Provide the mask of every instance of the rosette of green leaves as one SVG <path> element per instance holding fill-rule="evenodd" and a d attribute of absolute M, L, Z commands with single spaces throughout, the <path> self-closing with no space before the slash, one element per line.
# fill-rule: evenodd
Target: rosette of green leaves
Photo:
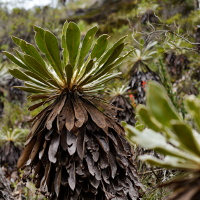
<path fill-rule="evenodd" d="M 103 89 L 102 85 L 111 79 L 119 75 L 121 73 L 111 73 L 122 61 L 126 57 L 131 53 L 129 52 L 124 55 L 120 56 L 126 44 L 124 43 L 125 37 L 122 38 L 113 45 L 108 48 L 108 40 L 109 36 L 105 34 L 100 36 L 96 40 L 95 37 L 98 29 L 96 26 L 87 31 L 82 41 L 80 30 L 76 24 L 72 22 L 65 22 L 62 32 L 62 39 L 61 43 L 62 53 L 60 51 L 59 43 L 54 34 L 37 26 L 34 27 L 35 33 L 35 42 L 37 47 L 23 40 L 16 37 L 12 37 L 14 43 L 20 47 L 21 51 L 15 49 L 15 56 L 8 52 L 4 52 L 7 57 L 22 69 L 14 69 L 10 70 L 10 73 L 17 78 L 25 81 L 25 86 L 20 86 L 19 88 L 27 92 L 41 94 L 43 95 L 31 96 L 32 100 L 36 100 L 41 98 L 46 99 L 53 95 L 59 95 L 65 90 L 76 90 L 81 93 L 91 94 Z"/>

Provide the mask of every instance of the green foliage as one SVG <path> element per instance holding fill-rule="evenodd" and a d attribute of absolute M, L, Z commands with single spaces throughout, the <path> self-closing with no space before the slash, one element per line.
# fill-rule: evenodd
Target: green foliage
<path fill-rule="evenodd" d="M 21 39 L 13 37 L 13 41 L 21 48 L 22 52 L 18 52 L 16 56 L 14 56 L 6 51 L 5 54 L 11 61 L 27 71 L 22 72 L 17 69 L 10 70 L 11 74 L 19 79 L 26 81 L 25 84 L 26 87 L 23 86 L 17 87 L 25 91 L 33 93 L 43 93 L 47 95 L 50 93 L 59 94 L 64 90 L 73 88 L 75 86 L 77 90 L 89 93 L 92 93 L 101 89 L 103 84 L 121 73 L 116 73 L 112 74 L 111 71 L 117 67 L 131 52 L 119 57 L 125 45 L 124 42 L 125 37 L 122 38 L 112 46 L 106 50 L 108 37 L 107 35 L 100 36 L 95 42 L 94 38 L 97 31 L 97 27 L 94 27 L 88 30 L 82 42 L 81 39 L 81 34 L 78 26 L 74 22 L 66 23 L 64 25 L 62 33 L 63 60 L 61 60 L 59 50 L 58 42 L 55 36 L 50 32 L 39 27 L 35 26 L 35 39 L 37 46 L 46 56 L 45 62 L 35 47 Z M 92 46 L 94 43 L 94 49 Z"/>
<path fill-rule="evenodd" d="M 4 143 L 10 141 L 14 142 L 14 144 L 19 146 L 23 146 L 23 144 L 25 141 L 25 139 L 29 131 L 28 129 L 20 128 L 10 129 L 12 128 L 7 129 L 4 127 L 3 126 L 0 130 L 0 146 L 4 144 L 6 144 Z"/>
<path fill-rule="evenodd" d="M 164 159 L 160 159 L 150 155 L 145 155 L 139 156 L 139 159 L 149 164 L 165 168 L 188 170 L 192 174 L 199 173 L 200 169 L 200 134 L 187 122 L 182 120 L 182 119 L 168 97 L 166 92 L 159 84 L 152 82 L 148 84 L 147 95 L 147 106 L 138 106 L 137 111 L 143 123 L 148 127 L 141 132 L 135 128 L 129 125 L 125 125 L 129 140 L 147 149 L 152 149 L 159 153 L 165 155 Z M 199 122 L 200 98 L 190 96 L 185 100 L 187 107 L 188 111 L 192 116 L 197 127 L 199 130 Z M 195 180 L 192 176 L 187 179 L 189 185 L 191 179 L 193 181 L 198 181 L 198 175 Z M 181 182 L 178 187 L 181 186 Z"/>

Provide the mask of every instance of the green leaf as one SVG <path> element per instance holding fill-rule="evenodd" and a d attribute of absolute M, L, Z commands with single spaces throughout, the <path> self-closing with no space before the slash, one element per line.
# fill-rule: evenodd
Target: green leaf
<path fill-rule="evenodd" d="M 200 143 L 198 143 L 197 137 L 195 137 L 192 130 L 188 125 L 183 122 L 177 121 L 173 121 L 172 123 L 172 127 L 174 132 L 183 146 L 191 152 L 198 156 L 200 156 Z"/>
<path fill-rule="evenodd" d="M 93 66 L 94 66 L 94 62 L 95 61 L 91 60 L 86 64 L 88 65 L 84 66 L 84 68 L 80 70 L 79 75 L 78 73 L 77 83 L 79 84 L 83 79 L 87 79 L 86 75 L 91 71 Z"/>
<path fill-rule="evenodd" d="M 47 81 L 47 82 L 53 85 L 54 85 L 54 87 L 58 88 L 62 88 L 59 83 L 55 80 L 54 79 L 50 79 L 48 80 Z"/>
<path fill-rule="evenodd" d="M 124 43 L 123 43 L 119 45 L 113 50 L 113 51 L 106 62 L 103 66 L 102 68 L 107 68 L 105 67 L 111 64 L 111 63 L 117 59 L 123 50 L 124 48 Z"/>
<path fill-rule="evenodd" d="M 15 44 L 20 47 L 21 39 L 14 36 L 12 36 L 12 39 Z"/>
<path fill-rule="evenodd" d="M 105 51 L 107 47 L 108 43 L 108 39 L 109 35 L 101 35 L 97 40 L 91 53 L 91 59 L 99 59 Z"/>
<path fill-rule="evenodd" d="M 92 78 L 89 78 L 87 82 L 84 81 L 84 83 L 87 83 L 91 82 L 110 72 L 115 66 L 115 64 L 111 64 L 114 60 L 115 62 L 116 57 L 117 59 L 118 57 L 122 51 L 124 47 L 124 44 L 121 44 L 115 48 L 109 57 L 106 63 L 96 72 L 95 72 L 94 76 L 90 77 Z"/>
<path fill-rule="evenodd" d="M 80 69 L 84 62 L 85 57 L 86 57 L 89 52 L 94 40 L 95 35 L 98 29 L 96 26 L 92 28 L 86 33 L 86 34 L 84 38 L 80 52 L 79 60 L 78 65 L 78 69 Z"/>
<path fill-rule="evenodd" d="M 108 59 L 115 49 L 121 44 L 122 44 L 127 36 L 125 36 L 123 37 L 116 42 L 105 54 L 102 58 L 99 64 L 100 65 L 104 64 Z"/>
<path fill-rule="evenodd" d="M 168 156 L 165 157 L 164 160 L 161 160 L 151 156 L 152 155 L 141 155 L 143 156 L 139 156 L 139 159 L 148 163 L 148 164 L 157 166 L 167 168 L 172 168 L 188 170 L 189 168 L 189 170 L 193 169 L 194 170 L 198 170 L 199 168 L 198 164 L 193 162 L 189 162 L 186 160 L 174 157 Z"/>
<path fill-rule="evenodd" d="M 28 43 L 23 40 L 21 40 L 20 46 L 23 52 L 31 56 L 37 60 L 37 62 L 39 62 L 44 69 L 46 69 L 46 65 L 43 59 L 40 55 L 36 48 L 32 45 Z"/>
<path fill-rule="evenodd" d="M 27 69 L 29 69 L 20 59 L 13 55 L 8 52 L 4 51 L 3 52 L 7 57 L 9 59 L 15 64 L 22 68 Z"/>
<path fill-rule="evenodd" d="M 44 68 L 36 61 L 38 60 L 36 60 L 32 57 L 28 55 L 24 55 L 24 58 L 30 69 L 31 67 L 32 71 L 36 73 L 45 79 L 50 78 L 52 78 L 48 75 L 50 74 L 46 72 L 48 71 L 44 70 Z"/>
<path fill-rule="evenodd" d="M 33 82 L 37 84 L 41 85 L 45 86 L 43 85 L 47 86 L 47 85 L 53 89 L 58 88 L 58 86 L 54 86 L 54 85 L 49 83 L 48 81 L 43 79 L 44 78 L 40 78 L 42 77 L 38 75 L 37 74 L 30 71 L 25 71 L 24 74 L 28 76 L 31 82 Z"/>
<path fill-rule="evenodd" d="M 162 86 L 155 82 L 149 82 L 147 89 L 147 106 L 148 106 L 151 113 L 155 118 L 155 119 L 163 125 L 169 127 L 171 126 L 170 123 L 171 120 L 181 120 L 181 119 L 179 115 L 168 96 L 166 92 Z"/>
<path fill-rule="evenodd" d="M 29 71 L 24 71 L 24 73 L 30 77 L 31 77 L 45 84 L 49 84 L 47 82 L 47 78 L 45 81 L 39 74 L 38 76 L 36 73 Z"/>
<path fill-rule="evenodd" d="M 43 53 L 46 53 L 46 49 L 45 38 L 45 30 L 37 26 L 34 26 L 35 34 L 35 40 L 38 47 Z"/>
<path fill-rule="evenodd" d="M 48 56 L 46 57 L 48 57 L 51 64 L 53 68 L 57 74 L 61 79 L 61 80 L 65 78 L 64 77 L 61 64 L 60 53 L 57 39 L 51 32 L 47 31 L 45 31 L 45 42 L 47 50 L 46 54 L 48 54 Z"/>
<path fill-rule="evenodd" d="M 39 85 L 34 83 L 26 82 L 25 81 L 25 86 L 33 88 L 40 90 L 47 90 L 51 91 L 50 88 L 45 85 Z"/>
<path fill-rule="evenodd" d="M 72 22 L 70 22 L 67 28 L 66 37 L 67 48 L 69 53 L 69 60 L 72 67 L 74 67 L 76 62 L 76 57 L 77 57 L 80 44 L 81 34 L 80 35 L 80 30 L 76 24 Z"/>
<path fill-rule="evenodd" d="M 129 56 L 132 52 L 133 51 L 129 51 L 129 52 L 122 56 L 116 59 L 113 64 L 115 66 L 117 66 L 122 63 L 125 58 Z"/>
<path fill-rule="evenodd" d="M 21 63 L 22 61 L 27 67 L 27 69 L 31 69 L 30 68 L 26 61 L 25 62 L 24 56 L 25 54 L 15 49 L 14 50 L 16 54 L 16 56 L 20 61 L 21 59 Z"/>
<path fill-rule="evenodd" d="M 162 126 L 161 125 L 149 112 L 148 108 L 147 107 L 143 105 L 139 105 L 137 108 L 137 112 L 139 115 L 143 123 L 144 122 L 148 127 L 149 128 L 155 131 L 159 131 Z"/>
<path fill-rule="evenodd" d="M 34 26 L 35 32 L 36 32 L 35 36 L 35 40 L 38 47 L 45 55 L 51 65 L 58 76 L 61 80 L 64 80 L 64 76 L 62 72 L 63 72 L 62 68 L 61 63 L 59 52 L 58 43 L 56 38 L 52 33 L 41 28 L 36 26 Z M 54 54 L 55 52 L 55 56 Z"/>
<path fill-rule="evenodd" d="M 155 151 L 164 155 L 167 155 L 176 157 L 192 161 L 193 162 L 197 161 L 198 159 L 198 157 L 194 156 L 193 155 L 186 152 L 187 151 L 182 151 L 168 143 L 165 137 L 159 133 L 157 133 L 150 129 L 146 129 L 142 132 L 140 132 L 136 129 L 133 127 L 129 125 L 127 125 L 126 124 L 125 129 L 130 135 L 132 132 L 133 136 L 131 139 L 133 141 L 140 145 L 144 148 L 149 149 L 154 149 Z"/>
<path fill-rule="evenodd" d="M 25 74 L 24 73 L 17 69 L 12 69 L 14 70 L 9 70 L 10 74 L 17 78 L 18 79 L 26 81 L 30 81 L 30 78 Z"/>
<path fill-rule="evenodd" d="M 67 84 L 69 87 L 71 83 L 71 79 L 73 75 L 73 66 L 72 68 L 71 64 L 68 64 L 65 68 L 67 79 Z"/>
<path fill-rule="evenodd" d="M 199 131 L 200 131 L 200 98 L 195 97 L 194 95 L 190 95 L 186 100 L 185 102 L 187 107 L 187 109 L 192 117 L 193 117 L 194 121 L 197 126 Z"/>
<path fill-rule="evenodd" d="M 40 90 L 35 88 L 29 87 L 20 86 L 16 86 L 14 87 L 22 90 L 26 92 L 33 93 L 49 93 L 45 90 Z"/>
<path fill-rule="evenodd" d="M 88 73 L 89 73 L 94 65 L 94 61 L 92 60 L 90 60 L 86 67 L 83 75 L 81 76 L 83 77 Z"/>
<path fill-rule="evenodd" d="M 62 41 L 63 55 L 64 66 L 66 66 L 68 62 L 68 52 L 66 42 L 66 33 L 68 25 L 68 22 L 66 21 L 63 26 L 62 33 Z"/>

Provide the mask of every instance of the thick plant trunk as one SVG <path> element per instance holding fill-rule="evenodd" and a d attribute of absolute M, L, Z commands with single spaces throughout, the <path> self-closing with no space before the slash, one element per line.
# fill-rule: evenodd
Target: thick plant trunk
<path fill-rule="evenodd" d="M 10 187 L 10 183 L 9 182 L 4 175 L 4 173 L 2 169 L 0 167 L 0 200 L 14 200 L 13 195 L 12 197 L 12 192 Z"/>

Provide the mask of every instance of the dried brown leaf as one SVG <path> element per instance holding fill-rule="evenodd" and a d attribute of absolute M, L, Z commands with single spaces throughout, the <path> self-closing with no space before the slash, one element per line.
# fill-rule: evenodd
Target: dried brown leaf
<path fill-rule="evenodd" d="M 74 111 L 72 107 L 72 104 L 70 99 L 68 99 L 65 105 L 64 111 L 66 118 L 65 122 L 65 126 L 67 129 L 67 130 L 71 131 L 73 129 L 75 121 Z"/>
<path fill-rule="evenodd" d="M 47 144 L 46 140 L 43 145 L 43 147 L 41 151 L 39 153 L 39 159 L 41 159 L 44 154 Z"/>
<path fill-rule="evenodd" d="M 88 154 L 87 154 L 85 159 L 87 163 L 88 169 L 90 174 L 93 176 L 95 175 L 95 171 L 94 162 L 90 155 Z"/>
<path fill-rule="evenodd" d="M 61 136 L 61 146 L 64 151 L 66 151 L 68 147 L 67 142 L 67 132 L 69 132 L 65 129 L 62 129 Z"/>
<path fill-rule="evenodd" d="M 77 152 L 81 160 L 83 160 L 83 159 L 85 152 L 85 136 L 86 132 L 85 134 L 86 129 L 85 128 L 81 128 L 79 131 L 77 138 Z"/>
<path fill-rule="evenodd" d="M 48 152 L 48 157 L 51 162 L 56 163 L 57 159 L 56 157 L 56 153 L 57 153 L 60 141 L 60 135 L 58 133 L 54 132 L 53 137 L 50 144 Z"/>
<path fill-rule="evenodd" d="M 37 138 L 36 142 L 31 152 L 29 159 L 26 164 L 26 165 L 30 165 L 34 159 L 36 155 L 37 155 L 39 150 L 41 146 L 41 144 L 44 140 L 44 138 L 42 134 L 40 133 L 37 137 Z"/>
<path fill-rule="evenodd" d="M 69 186 L 73 191 L 74 191 L 76 184 L 76 180 L 75 167 L 75 163 L 73 162 L 68 170 L 69 176 L 68 180 Z"/>
<path fill-rule="evenodd" d="M 117 167 L 114 155 L 110 152 L 108 156 L 110 166 L 111 172 L 111 177 L 114 179 L 116 175 L 117 171 Z"/>
<path fill-rule="evenodd" d="M 88 120 L 88 114 L 84 106 L 83 107 L 83 103 L 81 99 L 79 99 L 81 98 L 76 95 L 74 95 L 74 99 L 76 104 L 79 105 L 79 106 L 81 109 L 84 115 L 84 122 L 87 122 Z"/>
<path fill-rule="evenodd" d="M 23 168 L 25 165 L 25 164 L 29 158 L 30 154 L 33 149 L 33 147 L 35 144 L 37 138 L 35 137 L 33 138 L 32 139 L 28 144 L 27 144 L 22 152 L 22 153 L 17 163 L 17 167 L 19 168 Z"/>
<path fill-rule="evenodd" d="M 75 125 L 78 129 L 79 128 L 84 124 L 85 120 L 85 116 L 84 111 L 83 112 L 81 105 L 80 107 L 79 103 L 77 103 L 74 99 L 72 102 L 74 110 L 75 117 L 77 121 L 76 120 Z"/>
<path fill-rule="evenodd" d="M 61 177 L 61 170 L 62 169 L 58 168 L 57 167 L 56 172 L 54 179 L 54 188 L 57 198 L 59 195 L 60 191 Z"/>
<path fill-rule="evenodd" d="M 59 99 L 54 102 L 56 103 L 48 117 L 46 121 L 46 125 L 45 123 L 47 129 L 50 130 L 52 128 L 52 124 L 55 119 L 62 109 L 65 104 L 66 96 L 61 96 L 63 97 Z"/>
<path fill-rule="evenodd" d="M 107 153 L 110 151 L 108 139 L 102 134 L 98 132 L 96 132 L 93 134 L 94 136 L 97 140 L 103 150 Z"/>
<path fill-rule="evenodd" d="M 73 132 L 69 131 L 67 133 L 67 139 L 68 151 L 70 155 L 72 155 L 76 152 L 77 142 L 77 137 Z"/>
<path fill-rule="evenodd" d="M 92 119 L 96 124 L 99 127 L 103 129 L 104 128 L 107 126 L 106 120 L 106 116 L 93 105 L 89 103 L 84 102 L 84 104 L 83 104 L 87 111 L 90 115 Z"/>

